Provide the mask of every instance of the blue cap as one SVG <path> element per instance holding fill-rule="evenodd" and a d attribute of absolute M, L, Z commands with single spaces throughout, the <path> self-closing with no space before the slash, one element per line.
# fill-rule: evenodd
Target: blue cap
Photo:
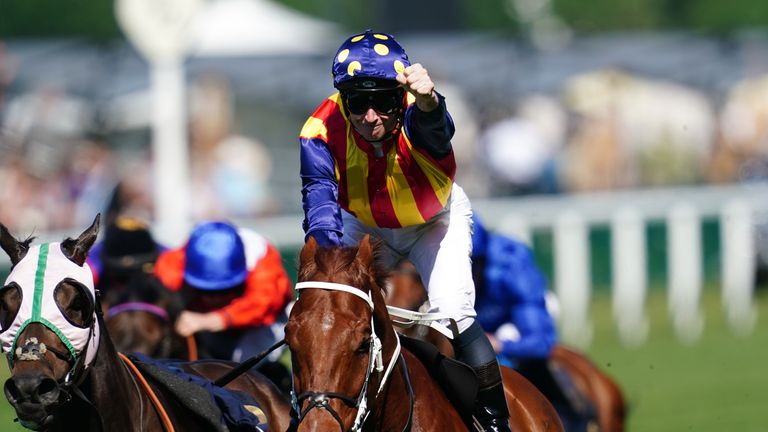
<path fill-rule="evenodd" d="M 203 290 L 223 290 L 232 288 L 244 282 L 248 273 L 246 262 L 244 243 L 233 225 L 223 222 L 214 221 L 200 224 L 193 229 L 186 247 L 186 253 L 184 275 L 184 281 L 195 288 Z"/>
<path fill-rule="evenodd" d="M 363 33 L 350 37 L 340 46 L 333 61 L 332 72 L 335 87 L 342 90 L 351 89 L 365 91 L 392 89 L 399 86 L 396 80 L 397 75 L 411 64 L 402 46 L 396 41 L 392 35 L 374 32 L 369 29 Z"/>

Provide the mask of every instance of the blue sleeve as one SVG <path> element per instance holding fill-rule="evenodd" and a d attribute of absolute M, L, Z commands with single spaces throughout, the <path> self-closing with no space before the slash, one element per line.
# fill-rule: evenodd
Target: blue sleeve
<path fill-rule="evenodd" d="M 530 305 L 522 304 L 513 308 L 511 312 L 515 317 L 514 322 L 520 334 L 520 340 L 507 340 L 502 342 L 502 354 L 509 357 L 519 359 L 548 358 L 556 342 L 556 336 L 551 318 L 546 311 L 536 305 Z"/>
<path fill-rule="evenodd" d="M 514 358 L 548 358 L 557 340 L 556 327 L 546 308 L 545 295 L 547 287 L 546 279 L 536 265 L 530 249 L 523 244 L 502 236 L 492 235 L 488 248 L 488 267 L 486 271 L 487 285 L 493 285 L 492 289 L 503 292 L 508 308 L 508 322 L 513 323 L 520 333 L 520 340 L 507 340 L 502 342 L 502 354 Z"/>
<path fill-rule="evenodd" d="M 341 244 L 342 230 L 342 222 L 338 197 L 338 186 L 335 175 L 335 167 L 333 157 L 325 142 L 317 138 L 300 138 L 301 147 L 300 152 L 300 174 L 302 182 L 302 202 L 305 217 L 303 223 L 305 239 L 312 235 L 321 246 L 333 246 Z"/>
<path fill-rule="evenodd" d="M 444 97 L 438 93 L 439 104 L 437 108 L 430 112 L 423 112 L 413 103 L 406 109 L 404 120 L 406 133 L 408 137 L 414 145 L 427 151 L 427 153 L 435 159 L 439 160 L 450 154 L 451 148 L 451 139 L 455 131 L 454 123 L 447 110 Z"/>

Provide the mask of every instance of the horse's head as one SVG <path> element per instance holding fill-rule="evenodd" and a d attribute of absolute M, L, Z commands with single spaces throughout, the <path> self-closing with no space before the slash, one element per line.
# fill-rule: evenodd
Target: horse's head
<path fill-rule="evenodd" d="M 358 430 L 369 406 L 375 403 L 375 395 L 380 391 L 397 359 L 399 346 L 387 315 L 381 289 L 381 278 L 374 265 L 374 249 L 366 236 L 357 248 L 319 248 L 311 237 L 301 252 L 297 287 L 301 295 L 293 307 L 286 329 L 286 340 L 291 350 L 294 378 L 294 407 L 298 422 L 298 430 Z"/>
<path fill-rule="evenodd" d="M 31 240 L 19 241 L 0 223 L 0 244 L 11 259 L 12 270 L 0 292 L 0 342 L 8 360 L 12 376 L 6 381 L 4 389 L 6 397 L 14 407 L 21 423 L 28 428 L 38 430 L 44 428 L 53 421 L 56 409 L 69 399 L 71 387 L 77 384 L 95 357 L 99 342 L 99 327 L 97 323 L 97 306 L 91 270 L 84 262 L 97 236 L 99 221 L 98 215 L 92 225 L 76 239 L 68 238 L 62 242 L 30 246 Z"/>
<path fill-rule="evenodd" d="M 123 289 L 117 292 L 108 292 L 106 303 L 110 305 L 106 313 L 106 324 L 110 337 L 119 352 L 139 352 L 156 358 L 183 357 L 187 354 L 179 352 L 186 349 L 182 346 L 176 349 L 179 344 L 174 337 L 173 323 L 181 311 L 181 303 L 177 295 L 164 287 L 158 279 L 151 274 L 139 272 L 130 279 Z"/>

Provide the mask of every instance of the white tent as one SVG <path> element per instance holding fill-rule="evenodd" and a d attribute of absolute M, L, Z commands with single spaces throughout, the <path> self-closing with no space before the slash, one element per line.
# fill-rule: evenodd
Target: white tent
<path fill-rule="evenodd" d="M 269 0 L 212 0 L 207 3 L 190 24 L 189 41 L 189 53 L 194 56 L 238 56 L 276 54 L 317 53 L 336 46 L 339 42 L 339 31 L 335 24 L 311 17 Z"/>

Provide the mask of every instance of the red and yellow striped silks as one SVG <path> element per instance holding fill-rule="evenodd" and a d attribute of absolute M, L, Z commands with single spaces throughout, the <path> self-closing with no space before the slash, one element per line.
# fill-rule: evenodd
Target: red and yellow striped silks
<path fill-rule="evenodd" d="M 383 157 L 376 157 L 373 146 L 362 138 L 354 129 L 343 111 L 339 94 L 335 94 L 324 101 L 306 122 L 300 134 L 302 140 L 320 139 L 327 145 L 334 160 L 336 178 L 339 188 L 339 204 L 368 226 L 390 228 L 406 227 L 423 223 L 445 207 L 451 191 L 456 167 L 453 152 L 440 160 L 435 160 L 425 151 L 413 145 L 402 126 L 392 138 L 382 143 Z M 413 97 L 409 94 L 408 104 L 413 104 Z"/>

